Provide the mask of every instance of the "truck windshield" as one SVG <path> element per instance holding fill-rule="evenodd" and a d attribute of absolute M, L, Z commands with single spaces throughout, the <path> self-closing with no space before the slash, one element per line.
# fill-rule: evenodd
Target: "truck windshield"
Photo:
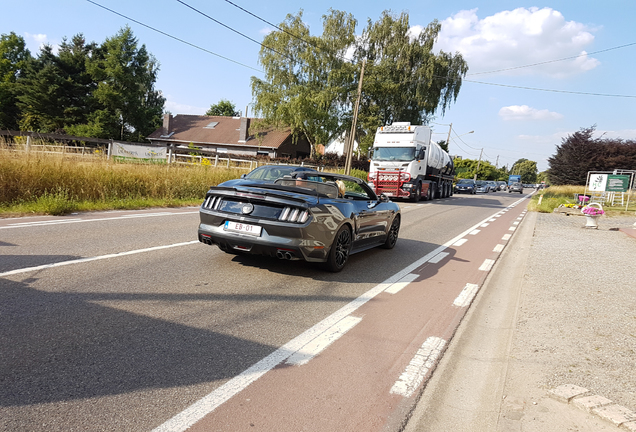
<path fill-rule="evenodd" d="M 414 160 L 415 156 L 415 147 L 375 147 L 373 153 L 372 159 L 379 161 L 409 161 Z"/>

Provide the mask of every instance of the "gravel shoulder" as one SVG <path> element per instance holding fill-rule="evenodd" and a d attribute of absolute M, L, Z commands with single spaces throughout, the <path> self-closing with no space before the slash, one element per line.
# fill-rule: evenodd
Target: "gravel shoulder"
<path fill-rule="evenodd" d="M 584 228 L 585 217 L 529 213 L 503 254 L 480 292 L 426 388 L 406 428 L 406 432 L 439 430 L 502 431 L 616 431 L 620 429 L 606 419 L 549 396 L 549 391 L 561 385 L 572 384 L 588 389 L 590 394 L 601 396 L 636 413 L 636 257 L 636 239 L 621 232 L 618 228 L 634 228 L 635 217 L 600 218 L 598 230 Z"/>

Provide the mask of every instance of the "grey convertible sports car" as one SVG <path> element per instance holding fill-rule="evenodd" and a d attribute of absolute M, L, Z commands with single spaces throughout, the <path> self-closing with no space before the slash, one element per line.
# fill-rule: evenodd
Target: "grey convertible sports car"
<path fill-rule="evenodd" d="M 399 206 L 383 195 L 378 197 L 364 181 L 354 177 L 324 173 L 311 173 L 311 180 L 303 178 L 307 173 L 298 172 L 278 179 L 273 184 L 245 184 L 228 187 L 219 186 L 210 188 L 200 209 L 199 241 L 209 245 L 216 245 L 225 252 L 237 254 L 241 253 L 258 254 L 289 260 L 305 260 L 311 262 L 323 262 L 328 270 L 336 272 L 342 270 L 347 262 L 349 255 L 379 246 L 390 249 L 397 243 L 401 216 Z"/>

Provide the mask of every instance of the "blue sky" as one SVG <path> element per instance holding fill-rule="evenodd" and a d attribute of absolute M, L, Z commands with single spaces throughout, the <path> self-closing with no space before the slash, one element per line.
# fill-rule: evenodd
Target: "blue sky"
<path fill-rule="evenodd" d="M 541 171 L 548 168 L 547 158 L 554 154 L 563 137 L 584 127 L 596 125 L 598 136 L 636 140 L 636 33 L 634 27 L 636 4 L 633 0 L 520 2 L 514 1 L 456 1 L 438 2 L 405 0 L 391 10 L 396 13 L 408 11 L 413 32 L 436 19 L 443 24 L 436 48 L 463 54 L 470 68 L 457 100 L 444 115 L 438 114 L 433 123 L 435 141 L 446 139 L 450 123 L 454 124 L 451 154 L 477 159 L 482 148 L 485 160 L 510 167 L 520 157 L 536 161 Z M 102 42 L 128 23 L 138 39 L 158 60 L 161 66 L 156 86 L 167 97 L 166 109 L 174 114 L 202 114 L 221 99 L 230 99 L 243 113 L 252 100 L 249 77 L 259 74 L 258 54 L 260 46 L 197 13 L 175 0 L 138 1 L 122 0 L 93 0 L 105 7 L 244 65 L 239 65 L 181 43 L 83 0 L 3 0 L 0 33 L 14 32 L 25 38 L 32 54 L 37 54 L 42 42 L 57 46 L 63 38 L 82 33 L 88 41 Z M 369 19 L 376 21 L 387 7 L 387 1 L 302 2 L 286 0 L 259 2 L 251 0 L 231 0 L 235 4 L 274 24 L 282 22 L 287 14 L 303 10 L 303 18 L 314 34 L 322 34 L 322 17 L 330 7 L 351 13 L 358 21 L 357 34 L 361 33 Z M 271 27 L 224 0 L 183 0 L 184 2 L 259 42 Z M 591 93 L 632 97 L 612 97 L 567 92 Z M 548 90 L 544 91 L 524 89 L 519 87 Z"/>

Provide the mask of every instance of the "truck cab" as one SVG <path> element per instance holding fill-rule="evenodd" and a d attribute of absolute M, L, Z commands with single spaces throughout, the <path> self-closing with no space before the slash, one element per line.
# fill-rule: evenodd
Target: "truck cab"
<path fill-rule="evenodd" d="M 431 141 L 432 132 L 429 127 L 412 125 L 408 122 L 396 122 L 391 125 L 378 128 L 370 156 L 370 165 L 369 180 L 377 194 L 384 194 L 389 197 L 410 199 L 412 201 L 418 201 L 423 197 L 430 199 L 440 196 L 444 197 L 452 195 L 453 165 L 449 155 L 437 144 Z"/>

